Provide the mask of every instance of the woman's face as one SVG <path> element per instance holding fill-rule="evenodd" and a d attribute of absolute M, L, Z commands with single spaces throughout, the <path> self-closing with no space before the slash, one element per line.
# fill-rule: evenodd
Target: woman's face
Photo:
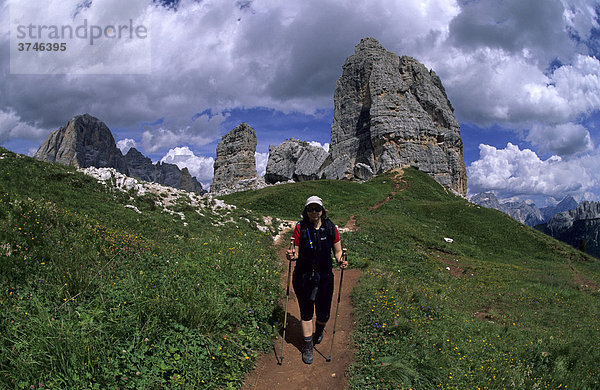
<path fill-rule="evenodd" d="M 310 221 L 315 222 L 319 220 L 322 214 L 322 208 L 320 205 L 316 204 L 310 204 L 306 207 L 308 218 L 309 216 Z"/>

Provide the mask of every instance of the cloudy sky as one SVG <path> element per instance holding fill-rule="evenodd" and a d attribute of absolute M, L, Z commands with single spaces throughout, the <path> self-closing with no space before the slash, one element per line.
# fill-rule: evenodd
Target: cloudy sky
<path fill-rule="evenodd" d="M 333 112 L 333 92 L 343 64 L 362 37 L 375 37 L 389 51 L 414 57 L 439 74 L 461 125 L 470 194 L 493 189 L 502 198 L 518 197 L 536 199 L 573 195 L 578 199 L 600 200 L 600 61 L 600 0 L 303 0 L 166 0 L 150 3 L 146 0 L 0 0 L 0 144 L 11 150 L 31 155 L 50 132 L 64 125 L 72 116 L 87 112 L 107 123 L 123 151 L 132 145 L 152 158 L 188 166 L 204 185 L 211 181 L 213 160 L 219 138 L 244 120 L 257 131 L 257 162 L 264 167 L 269 144 L 277 145 L 289 137 L 329 144 Z M 49 39 L 50 30 L 36 30 L 41 25 L 81 27 L 86 20 L 89 37 Z M 67 42 L 66 51 L 18 51 L 17 44 L 40 41 L 39 35 L 52 43 Z M 137 35 L 115 39 L 116 31 L 103 28 L 130 22 Z M 91 45 L 92 25 L 98 25 L 104 34 Z"/>

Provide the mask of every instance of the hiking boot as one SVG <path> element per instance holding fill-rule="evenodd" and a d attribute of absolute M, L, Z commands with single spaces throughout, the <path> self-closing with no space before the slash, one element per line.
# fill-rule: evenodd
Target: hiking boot
<path fill-rule="evenodd" d="M 313 348 L 314 346 L 312 341 L 310 341 L 305 343 L 302 353 L 302 359 L 305 364 L 312 364 L 313 360 Z"/>
<path fill-rule="evenodd" d="M 314 340 L 314 344 L 316 345 L 321 343 L 323 339 L 323 329 L 317 329 L 315 333 L 313 338 Z"/>
<path fill-rule="evenodd" d="M 315 340 L 314 342 L 315 346 L 316 344 L 320 344 L 322 342 L 324 329 L 325 325 L 318 323 L 316 325 L 315 333 L 313 339 Z"/>

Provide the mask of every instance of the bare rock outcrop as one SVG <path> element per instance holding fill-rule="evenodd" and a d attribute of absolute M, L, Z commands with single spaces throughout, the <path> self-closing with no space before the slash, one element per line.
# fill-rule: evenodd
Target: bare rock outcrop
<path fill-rule="evenodd" d="M 466 195 L 467 181 L 459 125 L 453 113 L 453 108 L 438 76 L 411 57 L 397 55 L 384 49 L 380 43 L 372 38 L 365 38 L 355 47 L 355 54 L 349 57 L 344 64 L 342 76 L 338 79 L 334 96 L 334 116 L 331 132 L 330 154 L 321 171 L 324 177 L 334 179 L 366 179 L 395 167 L 412 165 L 429 174 L 444 186 L 461 194 Z"/>
<path fill-rule="evenodd" d="M 187 191 L 200 193 L 205 192 L 199 182 L 192 176 L 186 168 L 181 170 L 174 164 L 162 163 L 152 164 L 152 161 L 133 148 L 124 157 L 118 148 L 110 130 L 102 121 L 88 114 L 82 114 L 74 117 L 63 127 L 51 133 L 48 138 L 39 148 L 34 157 L 43 161 L 54 162 L 84 168 L 94 167 L 99 168 L 113 168 L 124 175 L 137 177 L 145 181 L 153 182 Z"/>
<path fill-rule="evenodd" d="M 585 220 L 600 220 L 600 202 L 583 201 L 575 209 L 563 212 L 557 214 L 547 223 L 547 227 L 553 236 L 558 234 L 571 228 L 576 221 Z"/>
<path fill-rule="evenodd" d="M 551 236 L 580 249 L 584 249 L 587 253 L 600 258 L 600 202 L 583 201 L 578 205 L 576 209 L 558 213 L 545 224 L 536 226 L 536 228 Z"/>
<path fill-rule="evenodd" d="M 111 132 L 107 126 L 100 120 L 88 114 L 83 114 L 72 118 L 65 126 L 51 133 L 47 140 L 43 143 L 33 157 L 42 161 L 55 162 L 80 168 L 95 167 L 111 167 L 128 176 L 128 169 L 121 152 L 117 147 Z"/>
<path fill-rule="evenodd" d="M 238 126 L 222 137 L 221 141 L 217 144 L 216 157 L 214 164 L 214 176 L 210 191 L 214 193 L 237 191 L 256 188 L 258 177 L 256 169 L 255 152 L 256 152 L 257 140 L 254 129 L 246 123 L 243 123 Z"/>
<path fill-rule="evenodd" d="M 187 168 L 180 169 L 174 164 L 157 162 L 156 164 L 153 164 L 150 158 L 146 157 L 135 148 L 131 148 L 125 156 L 125 160 L 127 164 L 129 172 L 129 176 L 136 177 L 145 181 L 158 183 L 167 186 L 180 189 L 187 191 L 200 193 L 204 192 L 201 185 L 196 179 L 192 177 Z"/>
<path fill-rule="evenodd" d="M 312 145 L 307 142 L 291 138 L 276 146 L 269 145 L 269 156 L 266 168 L 265 179 L 266 183 L 273 184 L 279 182 L 284 182 L 289 180 L 302 181 L 319 179 L 319 170 L 329 154 L 321 147 Z"/>

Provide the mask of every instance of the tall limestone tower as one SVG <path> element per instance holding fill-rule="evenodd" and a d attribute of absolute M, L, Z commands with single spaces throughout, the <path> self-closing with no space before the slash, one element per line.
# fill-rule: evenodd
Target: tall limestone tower
<path fill-rule="evenodd" d="M 213 165 L 214 171 L 214 178 L 210 190 L 213 193 L 222 193 L 233 192 L 256 188 L 258 179 L 256 170 L 255 155 L 257 143 L 257 139 L 254 129 L 246 123 L 242 123 L 222 137 L 221 141 L 218 143 L 216 151 L 216 158 Z"/>
<path fill-rule="evenodd" d="M 348 57 L 343 67 L 342 76 L 338 79 L 334 96 L 334 117 L 331 129 L 331 139 L 330 154 L 321 169 L 321 176 L 333 179 L 366 179 L 393 168 L 408 165 L 412 165 L 429 174 L 444 186 L 462 195 L 466 194 L 467 182 L 460 128 L 439 77 L 416 60 L 410 57 L 397 55 L 386 50 L 379 42 L 372 38 L 364 38 L 355 48 L 355 54 Z"/>

